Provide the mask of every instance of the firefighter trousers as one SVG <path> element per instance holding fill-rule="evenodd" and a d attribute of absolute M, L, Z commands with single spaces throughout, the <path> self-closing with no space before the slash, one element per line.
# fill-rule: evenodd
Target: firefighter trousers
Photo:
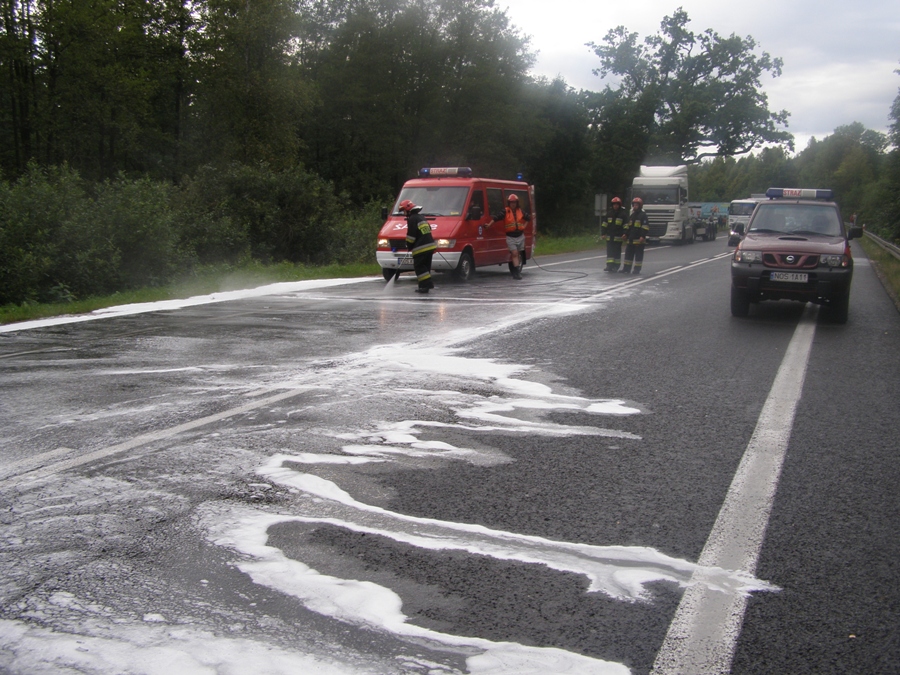
<path fill-rule="evenodd" d="M 631 272 L 633 267 L 634 273 L 640 273 L 642 266 L 644 251 L 644 244 L 637 242 L 628 242 L 626 246 L 623 272 L 627 273 Z"/>
<path fill-rule="evenodd" d="M 414 254 L 413 259 L 413 264 L 418 284 L 418 289 L 430 289 L 434 288 L 431 273 L 432 261 L 434 250 Z"/>
<path fill-rule="evenodd" d="M 606 247 L 606 271 L 618 271 L 621 262 L 622 252 L 622 244 L 621 240 L 608 239 Z"/>

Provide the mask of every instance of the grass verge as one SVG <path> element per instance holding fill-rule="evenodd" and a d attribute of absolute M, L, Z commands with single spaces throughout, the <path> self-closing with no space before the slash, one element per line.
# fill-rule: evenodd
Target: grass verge
<path fill-rule="evenodd" d="M 860 241 L 879 278 L 900 312 L 900 261 L 868 237 L 863 237 Z"/>
<path fill-rule="evenodd" d="M 36 303 L 12 304 L 0 306 L 0 324 L 5 324 L 71 314 L 83 314 L 107 307 L 185 298 L 212 293 L 252 288 L 272 283 L 303 280 L 381 275 L 381 269 L 375 262 L 345 265 L 311 266 L 289 263 L 282 263 L 266 266 L 254 261 L 237 268 L 221 266 L 207 267 L 180 281 L 164 286 L 120 292 L 107 296 L 89 298 L 62 303 Z M 555 237 L 541 234 L 535 252 L 541 256 L 592 249 L 599 246 L 596 235 L 583 235 L 567 237 Z"/>

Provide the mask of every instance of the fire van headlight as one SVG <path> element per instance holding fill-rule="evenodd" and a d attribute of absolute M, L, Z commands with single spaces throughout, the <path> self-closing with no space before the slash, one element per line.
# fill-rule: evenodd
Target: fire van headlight
<path fill-rule="evenodd" d="M 734 254 L 734 259 L 736 262 L 753 263 L 762 263 L 762 252 L 758 251 L 737 249 Z"/>
<path fill-rule="evenodd" d="M 456 243 L 456 239 L 438 239 L 436 242 L 437 247 L 443 249 L 451 249 L 455 247 Z"/>
<path fill-rule="evenodd" d="M 377 242 L 377 248 L 389 248 L 388 238 L 379 238 Z"/>
<path fill-rule="evenodd" d="M 820 266 L 845 268 L 849 266 L 849 261 L 846 255 L 826 255 L 825 256 L 821 256 L 819 262 Z"/>

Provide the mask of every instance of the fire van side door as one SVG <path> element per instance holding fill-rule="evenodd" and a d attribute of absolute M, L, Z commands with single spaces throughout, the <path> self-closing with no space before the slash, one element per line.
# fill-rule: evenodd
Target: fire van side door
<path fill-rule="evenodd" d="M 486 191 L 489 220 L 490 225 L 484 228 L 485 236 L 484 261 L 480 264 L 501 264 L 509 260 L 509 254 L 506 242 L 505 229 L 503 221 L 493 222 L 494 217 L 504 212 L 503 190 L 499 187 L 487 187 Z"/>
<path fill-rule="evenodd" d="M 492 220 L 487 208 L 483 186 L 477 183 L 472 189 L 464 223 L 464 244 L 471 244 L 475 262 L 476 268 L 484 258 L 488 226 Z"/>

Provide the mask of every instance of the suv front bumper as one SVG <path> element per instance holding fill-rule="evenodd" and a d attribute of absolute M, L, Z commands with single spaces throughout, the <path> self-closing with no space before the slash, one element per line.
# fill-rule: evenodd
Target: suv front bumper
<path fill-rule="evenodd" d="M 772 272 L 786 272 L 787 270 L 770 268 L 758 263 L 747 264 L 731 261 L 732 284 L 739 289 L 747 291 L 753 300 L 785 299 L 826 304 L 832 300 L 844 296 L 849 293 L 852 277 L 852 265 L 847 268 L 839 268 L 817 267 L 811 270 L 804 270 L 799 273 L 806 275 L 806 281 L 779 281 L 772 278 Z"/>

